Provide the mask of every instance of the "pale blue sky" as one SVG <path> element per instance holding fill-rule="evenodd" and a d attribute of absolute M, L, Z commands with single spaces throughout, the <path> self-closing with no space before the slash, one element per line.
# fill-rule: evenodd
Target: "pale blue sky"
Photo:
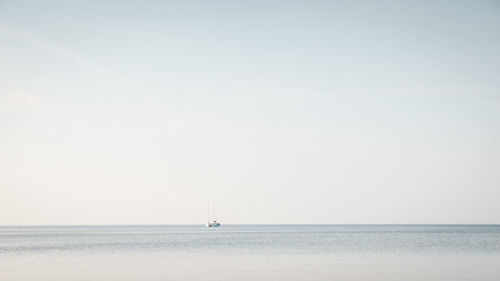
<path fill-rule="evenodd" d="M 224 223 L 500 223 L 500 48 L 500 2 L 496 1 L 23 1 L 0 1 L 0 224 L 205 223 L 207 200 L 217 198 L 219 219 Z"/>

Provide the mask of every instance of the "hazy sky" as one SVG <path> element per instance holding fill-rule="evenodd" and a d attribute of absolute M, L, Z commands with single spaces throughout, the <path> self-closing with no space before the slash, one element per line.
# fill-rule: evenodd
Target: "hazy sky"
<path fill-rule="evenodd" d="M 500 223 L 500 1 L 177 1 L 0 1 L 0 224 L 135 224 L 206 223 L 207 201 L 216 198 L 218 217 L 222 223 Z"/>

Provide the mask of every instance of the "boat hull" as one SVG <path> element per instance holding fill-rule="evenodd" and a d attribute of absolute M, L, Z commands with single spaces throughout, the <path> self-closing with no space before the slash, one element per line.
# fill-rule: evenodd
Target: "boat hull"
<path fill-rule="evenodd" d="M 206 224 L 206 227 L 220 227 L 220 223 L 215 221 L 211 222 L 210 222 Z"/>

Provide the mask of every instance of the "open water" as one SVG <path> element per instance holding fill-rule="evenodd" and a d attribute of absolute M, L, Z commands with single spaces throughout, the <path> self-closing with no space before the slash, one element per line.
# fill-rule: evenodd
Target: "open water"
<path fill-rule="evenodd" d="M 224 225 L 219 228 L 207 228 L 201 225 L 155 226 L 130 225 L 124 226 L 0 226 L 0 280 L 49 280 L 53 281 L 72 280 L 241 280 L 457 280 L 500 280 L 500 225 Z"/>

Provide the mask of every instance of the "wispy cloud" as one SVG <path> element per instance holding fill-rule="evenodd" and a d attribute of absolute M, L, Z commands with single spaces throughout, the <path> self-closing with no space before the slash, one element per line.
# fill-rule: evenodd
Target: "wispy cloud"
<path fill-rule="evenodd" d="M 41 107 L 43 103 L 42 98 L 39 96 L 23 92 L 15 91 L 17 92 L 9 92 L 4 94 L 0 94 L 0 105 L 3 105 L 11 109 L 18 109 L 29 108 L 36 109 Z"/>
<path fill-rule="evenodd" d="M 18 29 L 0 22 L 0 34 L 14 38 L 22 41 L 33 46 L 56 54 L 64 57 L 80 65 L 91 69 L 97 72 L 104 73 L 109 73 L 109 69 L 106 67 L 83 55 L 77 52 L 62 46 L 49 41 L 35 34 Z"/>
<path fill-rule="evenodd" d="M 179 129 L 182 128 L 182 123 L 178 120 L 174 120 L 169 122 L 164 126 L 168 129 L 172 129 L 171 130 L 175 129 Z"/>

